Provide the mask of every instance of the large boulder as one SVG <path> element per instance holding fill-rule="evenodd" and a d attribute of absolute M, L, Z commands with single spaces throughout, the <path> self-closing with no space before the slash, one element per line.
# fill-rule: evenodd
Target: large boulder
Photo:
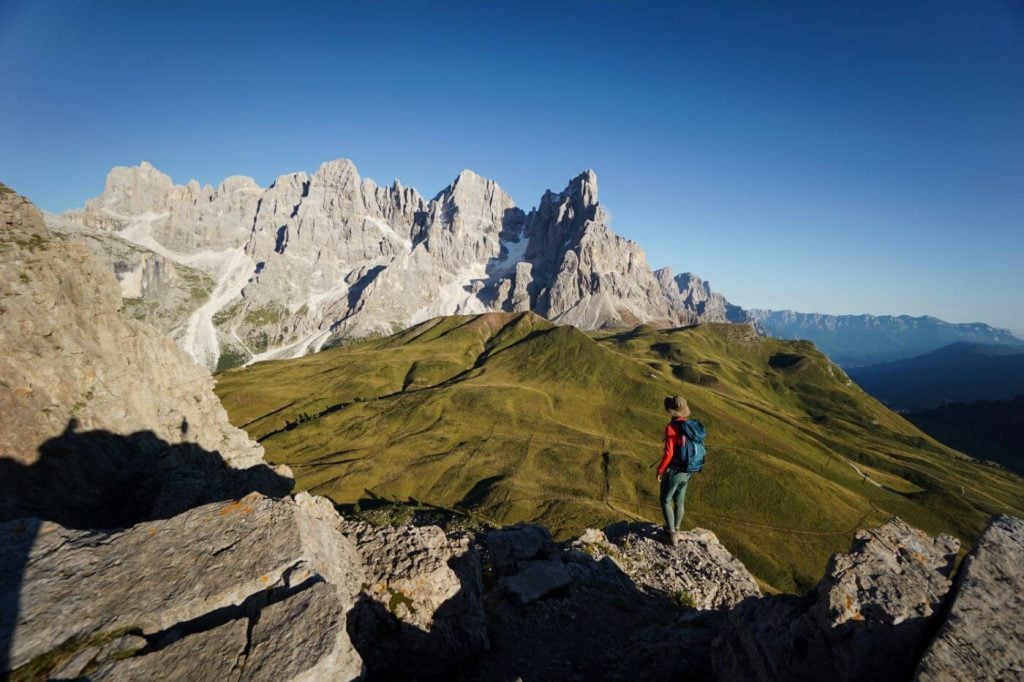
<path fill-rule="evenodd" d="M 963 561 L 957 579 L 957 586 L 943 626 L 921 661 L 917 671 L 918 680 L 1004 680 L 1024 678 L 1024 520 L 1009 516 L 1000 516 L 992 519 L 971 555 Z"/>
<path fill-rule="evenodd" d="M 570 573 L 561 559 L 556 558 L 551 560 L 532 561 L 524 564 L 520 572 L 504 579 L 502 585 L 506 593 L 520 605 L 527 605 L 569 586 L 573 580 Z"/>
<path fill-rule="evenodd" d="M 362 569 L 354 546 L 340 531 L 340 517 L 327 500 L 303 494 L 279 501 L 255 493 L 240 500 L 201 506 L 169 519 L 141 523 L 125 530 L 101 531 L 70 530 L 53 523 L 21 519 L 0 524 L 0 603 L 17 605 L 17 617 L 0 619 L 0 641 L 10 642 L 9 668 L 30 670 L 41 676 L 73 659 L 78 673 L 87 673 L 94 679 L 192 679 L 217 673 L 217 679 L 291 679 L 303 676 L 349 680 L 362 674 L 361 659 L 349 639 L 344 620 L 362 584 Z M 115 650 L 105 645 L 127 634 L 136 636 Z"/>
<path fill-rule="evenodd" d="M 881 527 L 857 532 L 850 553 L 834 555 L 816 589 L 804 597 L 784 596 L 745 601 L 729 613 L 729 627 L 712 656 L 716 678 L 732 680 L 768 679 L 905 679 L 911 675 L 950 586 L 949 576 L 960 542 L 942 534 L 933 539 L 896 518 Z"/>

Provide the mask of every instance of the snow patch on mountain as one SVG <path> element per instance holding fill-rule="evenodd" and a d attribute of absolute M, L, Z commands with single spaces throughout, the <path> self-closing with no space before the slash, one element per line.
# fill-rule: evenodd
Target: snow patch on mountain
<path fill-rule="evenodd" d="M 180 344 L 198 363 L 208 366 L 216 366 L 220 353 L 220 347 L 213 319 L 215 315 L 239 296 L 255 269 L 255 263 L 246 254 L 243 248 L 235 251 L 225 265 L 224 270 L 210 298 L 197 309 L 188 319 Z"/>

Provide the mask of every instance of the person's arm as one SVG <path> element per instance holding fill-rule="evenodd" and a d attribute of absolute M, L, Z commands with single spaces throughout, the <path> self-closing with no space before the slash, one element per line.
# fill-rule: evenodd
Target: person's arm
<path fill-rule="evenodd" d="M 669 464 L 674 454 L 674 448 L 675 432 L 671 423 L 665 427 L 664 440 L 664 444 L 663 457 L 657 469 L 657 476 L 659 480 L 663 475 Z"/>

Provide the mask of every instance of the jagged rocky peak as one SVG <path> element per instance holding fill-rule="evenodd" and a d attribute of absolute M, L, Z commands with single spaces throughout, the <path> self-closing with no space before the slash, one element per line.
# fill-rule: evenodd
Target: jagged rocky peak
<path fill-rule="evenodd" d="M 248 176 L 234 175 L 226 178 L 218 185 L 217 194 L 225 194 L 236 191 L 259 192 L 263 190 L 254 179 Z"/>
<path fill-rule="evenodd" d="M 432 201 L 433 209 L 430 222 L 461 235 L 464 232 L 496 235 L 501 232 L 505 224 L 511 222 L 521 222 L 521 211 L 516 207 L 513 199 L 494 181 L 483 177 L 470 170 L 462 170 L 450 185 L 440 192 Z"/>
<path fill-rule="evenodd" d="M 484 269 L 489 261 L 501 256 L 501 237 L 518 240 L 522 230 L 523 214 L 514 201 L 495 181 L 484 178 L 469 170 L 464 170 L 431 201 L 422 240 L 427 251 L 449 272 L 458 273 L 473 269 L 480 270 L 479 276 L 486 276 Z"/>
<path fill-rule="evenodd" d="M 691 273 L 682 273 L 673 277 L 670 269 L 665 268 L 656 273 L 665 293 L 675 308 L 690 311 L 694 314 L 695 320 L 704 321 L 741 323 L 748 321 L 745 312 L 737 306 L 730 304 L 723 295 L 712 290 L 710 283 Z"/>
<path fill-rule="evenodd" d="M 361 179 L 355 164 L 346 157 L 325 162 L 314 172 L 313 177 L 315 183 L 324 185 L 336 189 L 344 195 L 359 188 L 361 183 Z"/>
<path fill-rule="evenodd" d="M 596 172 L 591 169 L 587 169 L 571 180 L 567 188 L 566 193 L 574 199 L 578 201 L 582 206 L 596 206 L 598 203 L 598 185 Z"/>
<path fill-rule="evenodd" d="M 106 210 L 126 215 L 133 215 L 164 210 L 167 197 L 173 186 L 171 178 L 158 170 L 147 161 L 143 161 L 137 166 L 117 166 L 111 169 L 107 176 L 103 192 L 99 197 L 86 203 L 86 209 L 91 211 Z"/>

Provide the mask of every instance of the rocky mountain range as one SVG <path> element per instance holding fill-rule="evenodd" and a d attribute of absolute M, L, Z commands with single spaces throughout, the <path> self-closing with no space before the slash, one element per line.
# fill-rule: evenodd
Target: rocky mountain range
<path fill-rule="evenodd" d="M 597 177 L 592 170 L 579 174 L 560 192 L 546 191 L 535 208 L 524 212 L 498 184 L 467 170 L 430 200 L 398 182 L 383 187 L 361 177 L 351 160 L 325 162 L 316 172 L 284 174 L 264 189 L 249 177 L 232 176 L 214 187 L 193 181 L 180 186 L 148 163 L 111 169 L 102 193 L 79 210 L 45 217 L 52 231 L 82 239 L 118 276 L 127 312 L 167 332 L 191 357 L 212 370 L 264 359 L 297 357 L 349 339 L 386 334 L 438 315 L 531 310 L 555 322 L 589 330 L 647 323 L 671 327 L 699 322 L 751 323 L 774 337 L 811 339 L 840 364 L 852 366 L 912 356 L 955 341 L 1021 343 L 1010 334 L 983 324 L 954 325 L 931 318 L 814 315 L 787 311 L 743 310 L 691 272 L 675 276 L 668 268 L 652 271 L 639 245 L 614 233 L 598 197 Z"/>
<path fill-rule="evenodd" d="M 597 176 L 590 170 L 572 179 L 562 192 L 546 192 L 535 209 L 523 212 L 497 184 L 466 170 L 431 200 L 397 182 L 385 188 L 361 177 L 350 160 L 325 162 L 316 172 L 284 175 L 263 190 L 250 178 L 230 177 L 215 188 L 192 182 L 180 187 L 149 164 L 111 170 L 103 193 L 80 210 L 48 218 L 52 230 L 83 238 L 117 275 L 130 312 L 168 332 L 195 359 L 211 369 L 264 358 L 299 356 L 344 339 L 387 333 L 441 314 L 533 310 L 552 320 L 589 329 L 653 322 L 674 326 L 702 319 L 725 319 L 733 309 L 696 277 L 651 270 L 639 245 L 613 233 L 598 198 Z"/>
<path fill-rule="evenodd" d="M 212 378 L 156 329 L 125 314 L 113 274 L 77 242 L 51 234 L 29 202 L 0 185 L 0 334 L 6 352 L 0 370 L 0 674 L 9 679 L 184 679 L 279 680 L 364 679 L 677 679 L 682 675 L 697 679 L 1006 679 L 1024 669 L 1019 623 L 1023 615 L 1024 522 L 1010 516 L 995 517 L 951 581 L 959 541 L 946 535 L 931 537 L 898 520 L 857 533 L 849 552 L 834 555 L 816 588 L 804 595 L 764 596 L 750 573 L 709 530 L 689 530 L 673 548 L 651 524 L 623 522 L 558 544 L 538 525 L 480 529 L 444 513 L 395 523 L 379 517 L 343 518 L 326 498 L 291 492 L 291 471 L 263 463 L 260 447 L 231 425 L 211 389 Z"/>

